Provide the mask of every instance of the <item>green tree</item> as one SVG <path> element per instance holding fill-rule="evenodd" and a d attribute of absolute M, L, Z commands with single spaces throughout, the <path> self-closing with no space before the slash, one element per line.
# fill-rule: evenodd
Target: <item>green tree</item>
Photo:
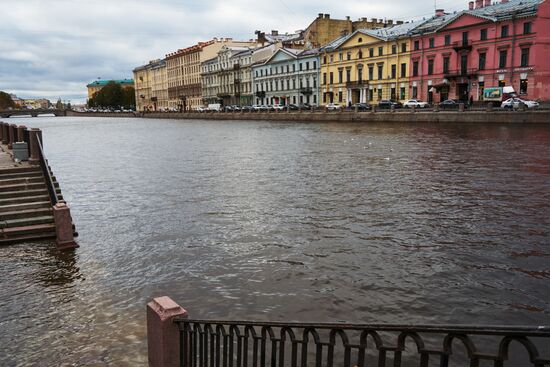
<path fill-rule="evenodd" d="M 3 110 L 9 108 L 15 108 L 16 106 L 11 97 L 9 94 L 2 91 L 0 91 L 0 110 Z"/>
<path fill-rule="evenodd" d="M 135 108 L 136 103 L 135 98 L 135 90 L 133 87 L 123 88 L 123 104 L 124 108 L 128 109 L 131 108 Z"/>
<path fill-rule="evenodd" d="M 58 101 L 56 103 L 56 109 L 60 109 L 59 110 L 63 109 L 63 104 L 61 100 L 62 99 L 58 99 Z"/>

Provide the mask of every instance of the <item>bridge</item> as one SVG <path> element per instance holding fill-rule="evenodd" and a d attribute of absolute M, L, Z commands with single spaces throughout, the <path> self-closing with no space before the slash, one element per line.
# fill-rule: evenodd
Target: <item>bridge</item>
<path fill-rule="evenodd" d="M 66 116 L 66 110 L 56 109 L 17 109 L 12 110 L 8 110 L 0 111 L 0 118 L 8 118 L 12 116 L 27 116 L 29 115 L 33 117 L 37 117 L 38 115 L 49 114 L 53 114 L 56 116 Z"/>

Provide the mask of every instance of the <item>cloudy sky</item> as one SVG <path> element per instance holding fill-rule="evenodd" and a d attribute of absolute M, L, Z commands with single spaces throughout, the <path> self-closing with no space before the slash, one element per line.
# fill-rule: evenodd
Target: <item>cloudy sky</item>
<path fill-rule="evenodd" d="M 431 16 L 436 5 L 433 0 L 393 0 L 389 1 L 361 0 L 332 1 L 326 0 L 274 0 L 268 1 L 246 0 L 212 0 L 204 1 L 170 0 L 0 0 L 0 89 L 25 98 L 40 97 L 84 102 L 86 97 L 86 84 L 98 78 L 105 79 L 131 78 L 133 68 L 180 48 L 214 37 L 229 37 L 246 40 L 254 37 L 254 30 L 268 31 L 275 29 L 284 33 L 306 28 L 318 13 L 330 13 L 333 18 L 343 18 L 348 15 L 355 19 L 362 17 L 408 20 Z M 460 10 L 467 7 L 467 0 L 437 0 L 437 6 L 448 11 Z"/>

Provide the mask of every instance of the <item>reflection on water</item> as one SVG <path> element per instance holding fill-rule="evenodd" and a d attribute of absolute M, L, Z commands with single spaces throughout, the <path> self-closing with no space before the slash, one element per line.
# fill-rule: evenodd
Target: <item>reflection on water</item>
<path fill-rule="evenodd" d="M 373 322 L 505 324 L 549 324 L 550 187 L 550 132 L 546 126 L 504 125 L 387 124 L 227 122 L 75 118 L 33 118 L 25 124 L 44 129 L 46 153 L 70 205 L 79 234 L 79 250 L 59 255 L 50 244 L 24 244 L 0 249 L 0 365 L 55 365 L 61 363 L 124 366 L 146 365 L 144 305 L 154 296 L 170 295 L 197 317 L 280 320 Z"/>

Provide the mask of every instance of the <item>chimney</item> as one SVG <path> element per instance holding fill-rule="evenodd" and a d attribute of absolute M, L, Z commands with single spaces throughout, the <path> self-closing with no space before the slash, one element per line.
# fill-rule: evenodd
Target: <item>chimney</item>
<path fill-rule="evenodd" d="M 319 13 L 318 16 L 319 19 L 322 19 L 323 17 L 323 13 Z"/>
<path fill-rule="evenodd" d="M 470 1 L 469 4 L 469 10 L 473 10 L 474 8 L 474 1 Z"/>
<path fill-rule="evenodd" d="M 478 9 L 483 7 L 483 0 L 475 0 L 475 9 Z"/>
<path fill-rule="evenodd" d="M 278 36 L 278 31 L 276 30 L 272 30 L 271 33 L 272 36 Z"/>
<path fill-rule="evenodd" d="M 491 0 L 485 0 L 485 2 L 484 6 L 486 7 L 491 6 Z"/>
<path fill-rule="evenodd" d="M 330 19 L 330 14 L 324 14 L 324 18 L 326 19 Z"/>
<path fill-rule="evenodd" d="M 437 17 L 441 17 L 445 15 L 444 10 L 445 9 L 436 9 L 435 12 L 435 16 Z"/>
<path fill-rule="evenodd" d="M 349 21 L 350 21 L 350 16 L 346 16 L 346 20 Z"/>
<path fill-rule="evenodd" d="M 393 20 L 387 20 L 387 24 L 390 26 L 392 26 L 394 22 Z"/>
<path fill-rule="evenodd" d="M 383 19 L 379 19 L 378 22 L 378 23 L 383 24 L 384 22 L 384 20 Z"/>
<path fill-rule="evenodd" d="M 403 21 L 398 20 L 397 22 L 396 20 L 396 25 L 400 25 L 404 23 Z"/>
<path fill-rule="evenodd" d="M 377 23 L 377 18 L 371 18 L 371 22 L 373 23 Z"/>

